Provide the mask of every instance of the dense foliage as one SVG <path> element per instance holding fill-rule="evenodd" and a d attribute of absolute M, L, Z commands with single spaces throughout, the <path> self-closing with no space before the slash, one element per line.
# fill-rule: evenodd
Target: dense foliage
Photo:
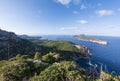
<path fill-rule="evenodd" d="M 70 61 L 65 61 L 58 63 L 54 63 L 54 64 L 50 66 L 40 73 L 40 75 L 35 76 L 31 79 L 28 81 L 49 81 L 47 80 L 52 81 L 85 81 L 86 76 L 85 73 L 84 69 L 79 69 L 75 63 Z"/>
<path fill-rule="evenodd" d="M 35 60 L 40 60 L 42 57 L 40 53 L 38 52 L 37 51 L 34 57 Z"/>
<path fill-rule="evenodd" d="M 21 81 L 23 77 L 28 76 L 30 76 L 34 74 L 34 73 L 38 73 L 43 70 L 45 69 L 46 65 L 44 64 L 38 65 L 40 64 L 35 64 L 27 58 L 30 56 L 22 55 L 24 56 L 18 55 L 14 58 L 10 59 L 7 61 L 0 61 L 0 81 Z"/>
<path fill-rule="evenodd" d="M 101 72 L 102 76 L 102 78 L 95 80 L 98 81 L 120 81 L 120 76 L 116 76 L 111 73 L 112 74 L 108 74 L 104 72 Z"/>
<path fill-rule="evenodd" d="M 36 62 L 33 61 L 35 61 L 32 56 L 18 54 L 16 57 L 12 58 L 7 61 L 3 60 L 4 61 L 0 61 L 0 81 L 22 81 L 23 78 L 27 78 L 30 81 L 61 81 L 120 81 L 120 77 L 116 76 L 112 74 L 108 74 L 104 72 L 101 73 L 103 77 L 101 78 L 98 77 L 94 78 L 90 78 L 92 77 L 88 74 L 89 72 L 84 69 L 80 67 L 73 61 L 63 61 L 59 59 L 61 58 L 58 53 L 54 53 L 50 52 L 41 57 L 41 61 L 42 61 L 40 64 Z M 36 54 L 41 54 L 37 52 L 34 55 L 35 58 Z M 39 60 L 38 61 L 39 63 Z"/>

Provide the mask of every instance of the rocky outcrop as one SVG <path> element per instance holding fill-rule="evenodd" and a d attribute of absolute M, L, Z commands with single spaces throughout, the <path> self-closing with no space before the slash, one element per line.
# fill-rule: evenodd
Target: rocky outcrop
<path fill-rule="evenodd" d="M 75 55 L 73 58 L 74 60 L 78 60 L 78 59 L 83 58 L 87 59 L 90 58 L 90 57 L 92 54 L 90 50 L 90 49 L 85 46 L 83 46 L 75 44 L 74 46 L 78 49 L 83 51 L 80 52 L 83 53 L 81 57 L 81 55 L 76 57 Z"/>
<path fill-rule="evenodd" d="M 87 41 L 97 43 L 103 45 L 107 45 L 107 41 L 99 40 L 89 40 Z"/>
<path fill-rule="evenodd" d="M 103 45 L 107 45 L 107 41 L 97 39 L 90 37 L 87 36 L 82 34 L 83 35 L 75 35 L 74 37 L 80 40 L 84 41 L 91 42 Z"/>

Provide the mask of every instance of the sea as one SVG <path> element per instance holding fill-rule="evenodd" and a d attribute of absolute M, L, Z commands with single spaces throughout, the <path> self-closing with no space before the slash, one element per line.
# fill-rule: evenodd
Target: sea
<path fill-rule="evenodd" d="M 86 69 L 90 67 L 90 62 L 93 65 L 95 65 L 98 71 L 102 66 L 103 70 L 103 71 L 117 75 L 120 75 L 120 37 L 116 37 L 104 36 L 90 36 L 101 40 L 104 40 L 108 42 L 108 44 L 106 45 L 102 45 L 95 43 L 84 41 L 77 39 L 70 35 L 44 35 L 40 37 L 44 38 L 42 39 L 53 40 L 65 40 L 73 42 L 73 43 L 88 47 L 91 51 L 92 54 L 90 58 L 88 59 L 79 59 L 76 61 L 79 65 L 81 67 L 86 68 Z"/>

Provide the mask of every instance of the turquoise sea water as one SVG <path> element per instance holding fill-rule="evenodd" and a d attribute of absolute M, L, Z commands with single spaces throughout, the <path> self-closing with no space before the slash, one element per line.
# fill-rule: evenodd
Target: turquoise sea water
<path fill-rule="evenodd" d="M 115 37 L 99 36 L 94 36 L 92 37 L 100 39 L 102 40 L 106 40 L 108 43 L 108 45 L 102 45 L 94 43 L 82 41 L 75 38 L 71 36 L 55 35 L 51 35 L 47 36 L 41 36 L 44 38 L 50 40 L 67 40 L 72 42 L 76 44 L 88 46 L 87 47 L 91 50 L 92 54 L 91 58 L 89 60 L 83 59 L 77 60 L 77 62 L 81 67 L 88 68 L 89 66 L 88 64 L 90 60 L 92 64 L 97 64 L 98 66 L 98 70 L 100 65 L 101 66 L 102 65 L 105 71 L 110 72 L 114 71 L 115 74 L 120 74 L 120 37 Z"/>

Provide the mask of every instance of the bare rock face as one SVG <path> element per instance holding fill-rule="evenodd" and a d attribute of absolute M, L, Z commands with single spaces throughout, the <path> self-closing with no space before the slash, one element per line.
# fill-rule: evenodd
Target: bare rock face
<path fill-rule="evenodd" d="M 37 45 L 35 45 L 31 42 L 27 40 L 19 38 L 16 34 L 12 32 L 8 32 L 0 29 L 0 60 L 10 58 L 16 56 L 16 54 L 34 54 L 36 46 Z"/>

